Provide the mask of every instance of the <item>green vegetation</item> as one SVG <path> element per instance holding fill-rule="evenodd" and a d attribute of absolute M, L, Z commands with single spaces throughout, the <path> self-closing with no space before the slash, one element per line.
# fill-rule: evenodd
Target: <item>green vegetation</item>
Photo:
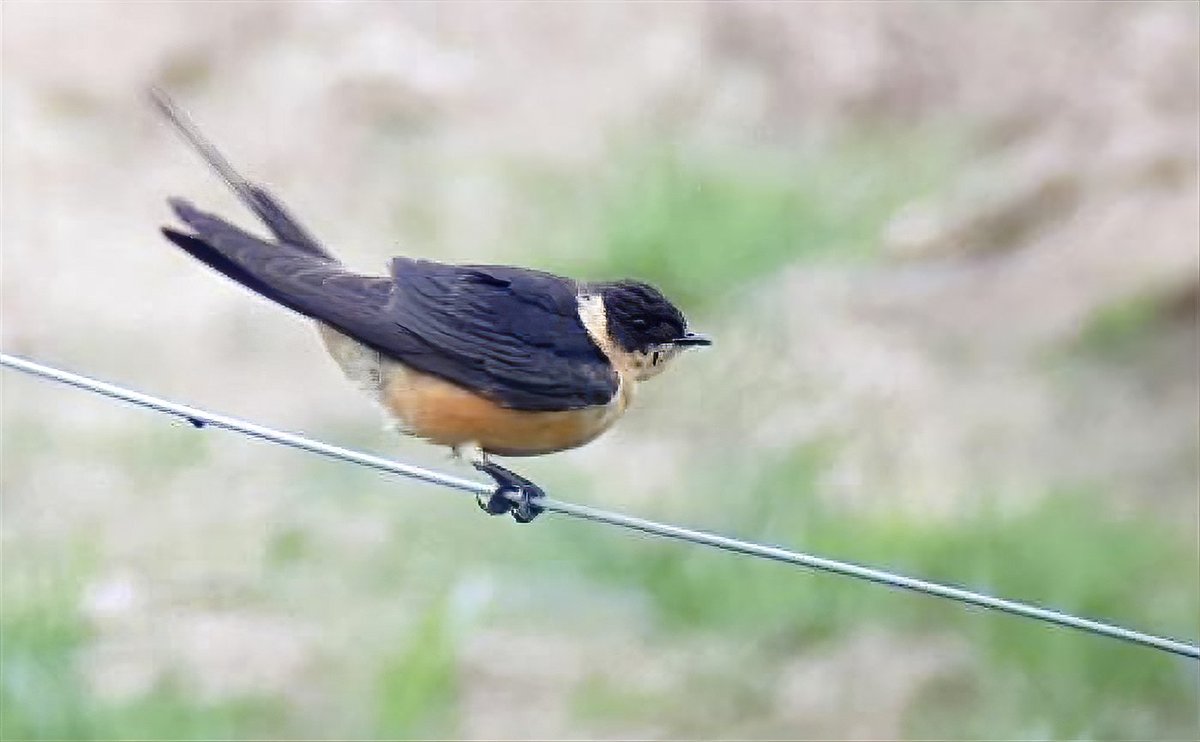
<path fill-rule="evenodd" d="M 0 585 L 3 607 L 0 625 L 0 737 L 7 739 L 40 738 L 81 738 L 87 736 L 90 720 L 83 694 L 73 670 L 74 653 L 85 641 L 87 632 L 76 611 L 77 596 L 82 578 L 82 567 L 44 553 L 26 571 L 12 565 L 13 541 L 5 540 L 4 578 Z"/>
<path fill-rule="evenodd" d="M 940 631 L 970 638 L 976 666 L 960 678 L 948 704 L 942 697 L 926 698 L 913 718 L 915 736 L 1020 737 L 1037 728 L 1053 738 L 1136 738 L 1165 732 L 1185 736 L 1194 728 L 1199 676 L 1185 661 L 1108 640 L 834 577 L 797 575 L 793 569 L 656 540 L 622 538 L 586 527 L 563 529 L 574 569 L 602 582 L 640 591 L 652 605 L 666 633 L 698 631 L 736 633 L 767 654 L 789 656 L 873 626 L 920 635 Z M 965 586 L 1089 616 L 1147 628 L 1195 641 L 1200 613 L 1200 560 L 1185 540 L 1151 517 L 1117 517 L 1096 506 L 1101 500 L 1095 492 L 1051 492 L 1032 510 L 1009 516 L 984 511 L 967 518 L 941 522 L 908 517 L 842 511 L 813 499 L 811 473 L 822 470 L 819 451 L 803 451 L 765 476 L 741 504 L 742 524 L 735 525 L 739 510 L 725 507 L 709 516 L 714 528 L 865 564 L 884 565 L 908 574 Z M 709 475 L 688 483 L 702 503 L 722 504 L 724 481 Z"/>
<path fill-rule="evenodd" d="M 1088 318 L 1075 343 L 1077 349 L 1086 353 L 1114 358 L 1131 357 L 1140 345 L 1138 341 L 1146 339 L 1155 324 L 1163 321 L 1167 314 L 1174 295 L 1136 294 L 1102 307 Z"/>
<path fill-rule="evenodd" d="M 957 137 L 924 133 L 879 133 L 857 135 L 801 155 L 767 150 L 754 153 L 701 150 L 673 144 L 624 146 L 603 168 L 586 176 L 543 174 L 525 177 L 531 200 L 540 207 L 530 224 L 533 253 L 547 266 L 567 274 L 599 278 L 637 276 L 654 283 L 687 306 L 715 306 L 746 281 L 798 260 L 860 261 L 875 256 L 881 228 L 902 204 L 936 190 L 954 173 L 962 148 Z"/>
<path fill-rule="evenodd" d="M 6 558 L 2 590 L 4 611 L 0 626 L 0 736 L 4 740 L 46 739 L 219 739 L 265 734 L 282 720 L 283 705 L 272 699 L 241 699 L 216 703 L 198 702 L 174 682 L 164 682 L 147 695 L 130 701 L 106 703 L 93 698 L 78 669 L 79 655 L 92 635 L 79 612 L 80 592 L 94 558 L 90 548 L 81 547 L 66 556 L 43 553 L 26 563 Z M 6 543 L 6 556 L 17 551 L 12 543 Z"/>
<path fill-rule="evenodd" d="M 443 605 L 428 612 L 402 652 L 385 660 L 378 674 L 375 688 L 378 713 L 377 728 L 379 735 L 390 739 L 425 738 L 431 734 L 443 734 L 454 727 L 454 703 L 457 697 L 457 683 L 455 646 L 449 633 L 448 617 Z"/>

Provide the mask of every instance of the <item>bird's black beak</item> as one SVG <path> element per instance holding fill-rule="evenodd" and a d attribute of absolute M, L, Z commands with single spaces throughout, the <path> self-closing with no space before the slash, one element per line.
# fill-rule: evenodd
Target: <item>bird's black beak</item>
<path fill-rule="evenodd" d="M 672 344 L 683 347 L 694 346 L 708 346 L 712 345 L 712 339 L 707 335 L 687 332 L 684 337 L 673 340 Z"/>

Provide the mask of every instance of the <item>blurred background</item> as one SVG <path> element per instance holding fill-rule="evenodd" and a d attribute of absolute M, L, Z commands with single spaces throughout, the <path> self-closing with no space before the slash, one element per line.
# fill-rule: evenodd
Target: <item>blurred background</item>
<path fill-rule="evenodd" d="M 453 261 L 518 263 L 591 279 L 636 276 L 661 285 L 718 344 L 687 356 L 645 392 L 618 428 L 584 449 L 518 464 L 555 496 L 961 584 L 1189 640 L 1200 639 L 1200 421 L 1198 158 L 1198 6 L 1194 4 L 805 4 L 39 3 L 3 3 L 3 349 L 213 410 L 472 477 L 443 450 L 395 436 L 323 353 L 312 327 L 192 262 L 159 237 L 169 195 L 184 195 L 249 227 L 255 222 L 146 104 L 145 86 L 162 84 L 247 175 L 268 185 L 354 268 L 376 272 L 396 253 Z M 1197 662 L 861 583 L 547 516 L 529 528 L 479 515 L 469 498 L 177 421 L 7 371 L 3 373 L 2 735 L 6 738 L 1181 738 L 1200 735 Z"/>

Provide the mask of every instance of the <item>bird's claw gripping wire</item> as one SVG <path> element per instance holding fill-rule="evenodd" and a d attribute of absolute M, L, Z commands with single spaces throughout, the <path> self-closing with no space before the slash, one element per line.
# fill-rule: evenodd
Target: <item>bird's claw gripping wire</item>
<path fill-rule="evenodd" d="M 480 508 L 490 515 L 501 515 L 509 512 L 518 523 L 529 523 L 545 509 L 533 503 L 545 497 L 544 492 L 537 485 L 507 469 L 489 461 L 477 461 L 472 463 L 476 469 L 490 476 L 497 484 L 495 491 L 485 499 L 483 495 L 477 496 L 477 502 Z"/>

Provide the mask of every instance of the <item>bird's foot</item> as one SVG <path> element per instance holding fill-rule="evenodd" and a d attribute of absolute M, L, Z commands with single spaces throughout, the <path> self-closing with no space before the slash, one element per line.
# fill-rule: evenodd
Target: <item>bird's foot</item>
<path fill-rule="evenodd" d="M 507 469 L 484 459 L 472 462 L 475 468 L 493 478 L 497 485 L 496 490 L 486 500 L 481 496 L 476 499 L 481 509 L 492 515 L 501 515 L 510 511 L 514 519 L 520 523 L 529 523 L 545 509 L 534 504 L 538 500 L 545 497 L 544 492 L 537 485 Z M 516 495 L 515 499 L 509 495 Z"/>

